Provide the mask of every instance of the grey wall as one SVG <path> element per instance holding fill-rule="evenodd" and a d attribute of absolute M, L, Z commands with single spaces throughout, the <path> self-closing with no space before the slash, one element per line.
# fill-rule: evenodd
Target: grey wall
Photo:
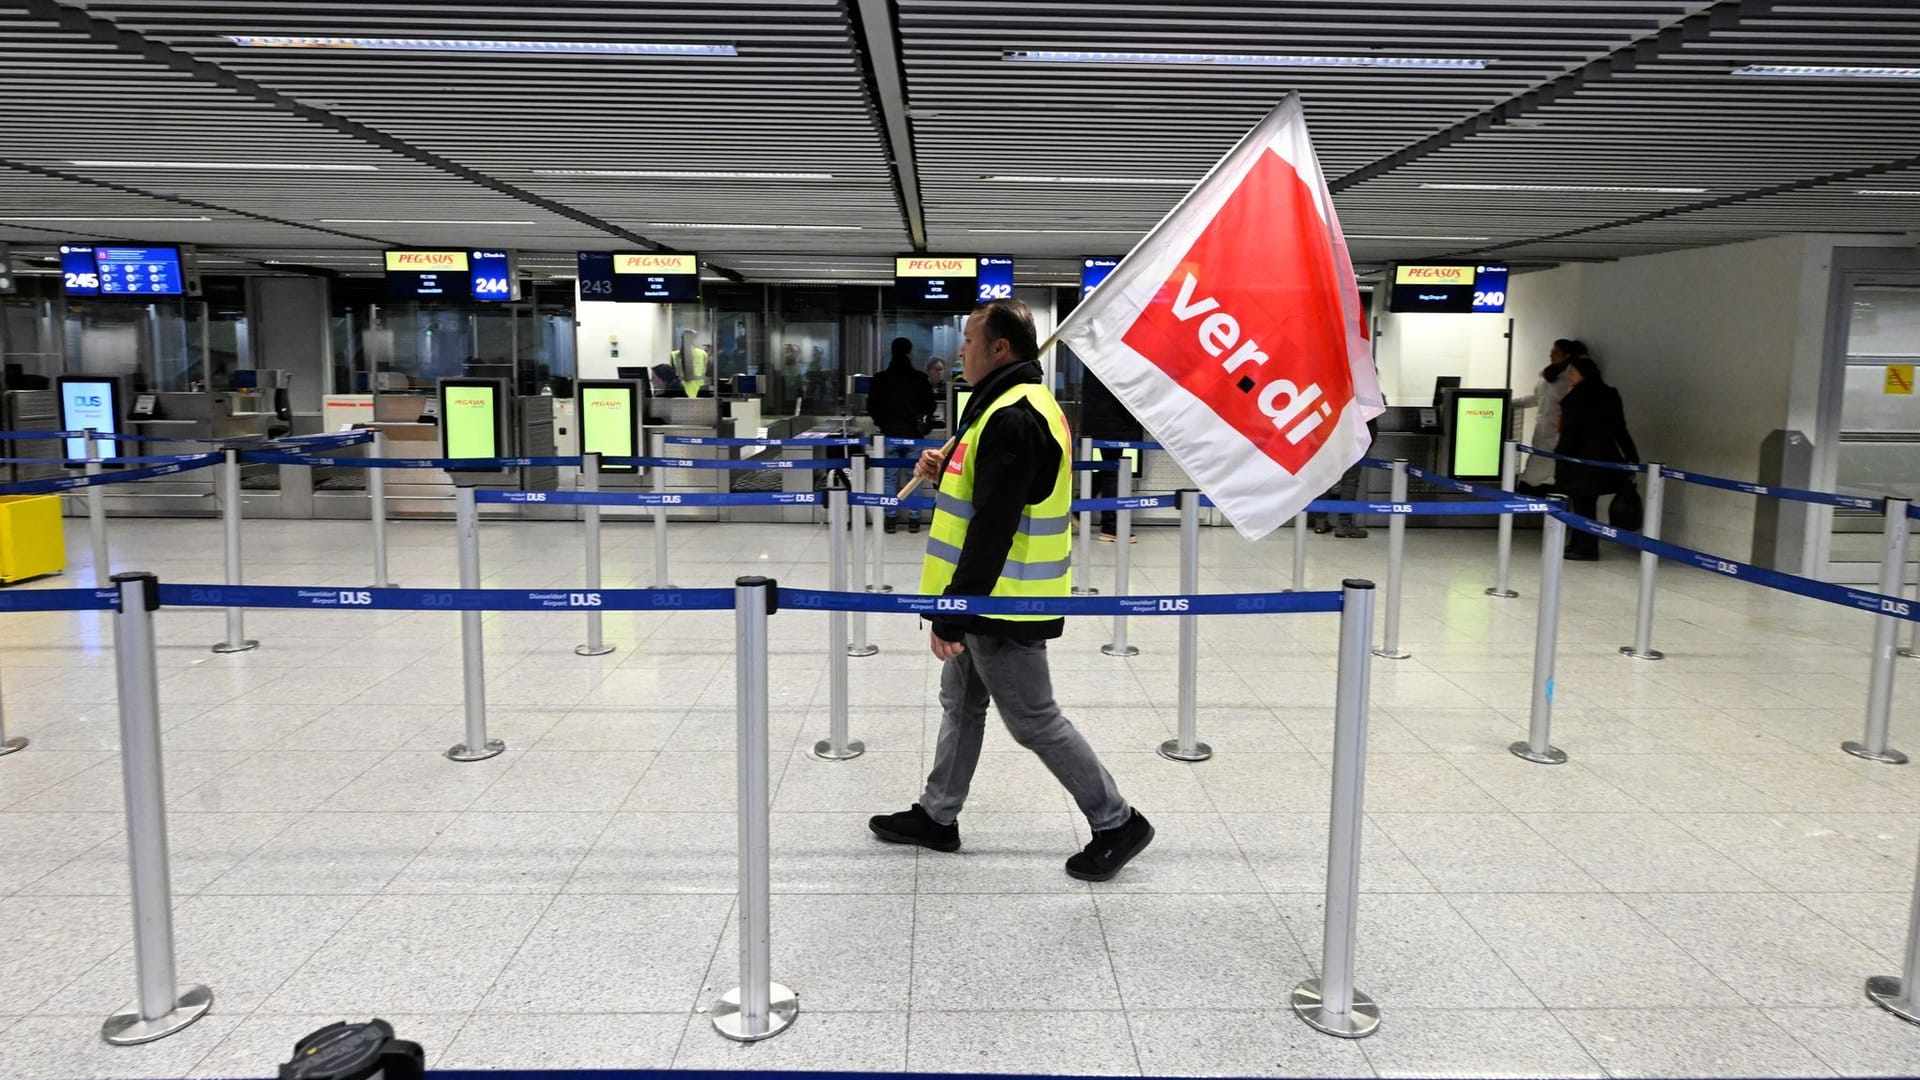
<path fill-rule="evenodd" d="M 293 375 L 289 401 L 295 414 L 320 415 L 322 396 L 327 393 L 331 362 L 328 335 L 329 294 L 326 279 L 314 277 L 264 277 L 251 280 L 250 308 L 254 366 L 259 369 L 285 369 Z"/>

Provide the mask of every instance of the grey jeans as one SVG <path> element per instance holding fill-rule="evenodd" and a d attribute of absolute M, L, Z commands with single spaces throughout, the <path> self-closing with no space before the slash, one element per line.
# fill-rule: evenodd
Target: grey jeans
<path fill-rule="evenodd" d="M 940 693 L 944 714 L 933 765 L 920 805 L 937 823 L 953 824 L 968 794 L 982 748 L 989 699 L 996 704 L 1003 722 L 1017 742 L 1035 753 L 1072 796 L 1094 830 L 1117 828 L 1130 819 L 1131 808 L 1083 735 L 1064 717 L 1054 700 L 1044 641 L 1020 641 L 968 634 L 965 651 L 944 663 Z"/>

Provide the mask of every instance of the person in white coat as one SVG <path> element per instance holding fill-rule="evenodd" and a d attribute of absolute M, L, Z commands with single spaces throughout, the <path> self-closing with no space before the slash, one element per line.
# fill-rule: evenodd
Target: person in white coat
<path fill-rule="evenodd" d="M 1552 452 L 1558 444 L 1560 423 L 1560 403 L 1571 387 L 1562 376 L 1573 357 L 1587 353 L 1584 345 L 1576 339 L 1557 339 L 1551 349 L 1549 363 L 1541 372 L 1533 394 L 1511 400 L 1512 408 L 1531 408 L 1536 410 L 1529 446 Z M 1539 493 L 1545 491 L 1555 476 L 1554 460 L 1538 455 L 1531 455 L 1516 484 L 1521 493 Z"/>

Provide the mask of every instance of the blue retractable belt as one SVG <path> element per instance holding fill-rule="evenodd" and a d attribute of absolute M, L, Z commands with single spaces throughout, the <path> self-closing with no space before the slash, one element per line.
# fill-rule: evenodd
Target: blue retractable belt
<path fill-rule="evenodd" d="M 0 612 L 19 612 L 117 610 L 119 606 L 119 590 L 115 588 L 101 589 L 70 588 L 66 589 L 35 589 L 0 591 Z"/>
<path fill-rule="evenodd" d="M 158 588 L 161 606 L 325 609 L 329 610 L 524 611 L 592 611 L 721 610 L 735 607 L 733 588 L 694 589 L 587 589 L 565 590 L 369 588 L 335 588 L 292 586 L 236 586 L 162 583 Z"/>
<path fill-rule="evenodd" d="M 555 505 L 729 507 L 766 506 L 809 506 L 825 504 L 825 496 L 818 492 L 716 493 L 673 493 L 610 491 L 523 491 L 475 490 L 475 501 L 480 504 Z"/>

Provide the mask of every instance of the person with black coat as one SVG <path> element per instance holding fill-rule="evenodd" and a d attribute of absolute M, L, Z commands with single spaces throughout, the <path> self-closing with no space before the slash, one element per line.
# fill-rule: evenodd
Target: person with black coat
<path fill-rule="evenodd" d="M 1617 390 L 1606 383 L 1595 360 L 1583 354 L 1572 357 L 1563 376 L 1571 385 L 1560 404 L 1560 429 L 1557 454 L 1601 462 L 1638 463 L 1641 458 L 1627 428 L 1622 400 Z M 1632 479 L 1628 472 L 1562 461 L 1558 465 L 1554 490 L 1567 496 L 1571 512 L 1590 519 L 1597 518 L 1599 497 L 1618 493 Z M 1572 531 L 1566 550 L 1566 558 L 1577 561 L 1598 561 L 1599 538 L 1585 531 Z"/>
<path fill-rule="evenodd" d="M 881 433 L 888 438 L 918 440 L 924 433 L 921 422 L 934 410 L 934 391 L 927 378 L 912 365 L 912 345 L 910 338 L 898 337 L 892 341 L 890 361 L 887 368 L 873 376 L 867 397 L 867 412 Z M 890 477 L 892 490 L 899 490 L 911 475 L 911 469 L 894 469 Z M 898 509 L 885 516 L 885 532 L 892 533 L 898 529 Z M 918 509 L 908 509 L 909 532 L 919 532 L 920 516 Z"/>
<path fill-rule="evenodd" d="M 1110 390 L 1088 369 L 1084 369 L 1079 435 L 1088 438 L 1117 441 L 1143 441 L 1143 427 Z M 1093 496 L 1097 499 L 1115 498 L 1118 491 L 1118 471 L 1100 471 L 1093 474 Z M 1099 540 L 1114 543 L 1117 531 L 1117 512 L 1104 510 L 1098 517 Z M 1098 452 L 1103 460 L 1120 462 L 1121 469 L 1129 467 L 1123 449 L 1103 449 Z"/>

